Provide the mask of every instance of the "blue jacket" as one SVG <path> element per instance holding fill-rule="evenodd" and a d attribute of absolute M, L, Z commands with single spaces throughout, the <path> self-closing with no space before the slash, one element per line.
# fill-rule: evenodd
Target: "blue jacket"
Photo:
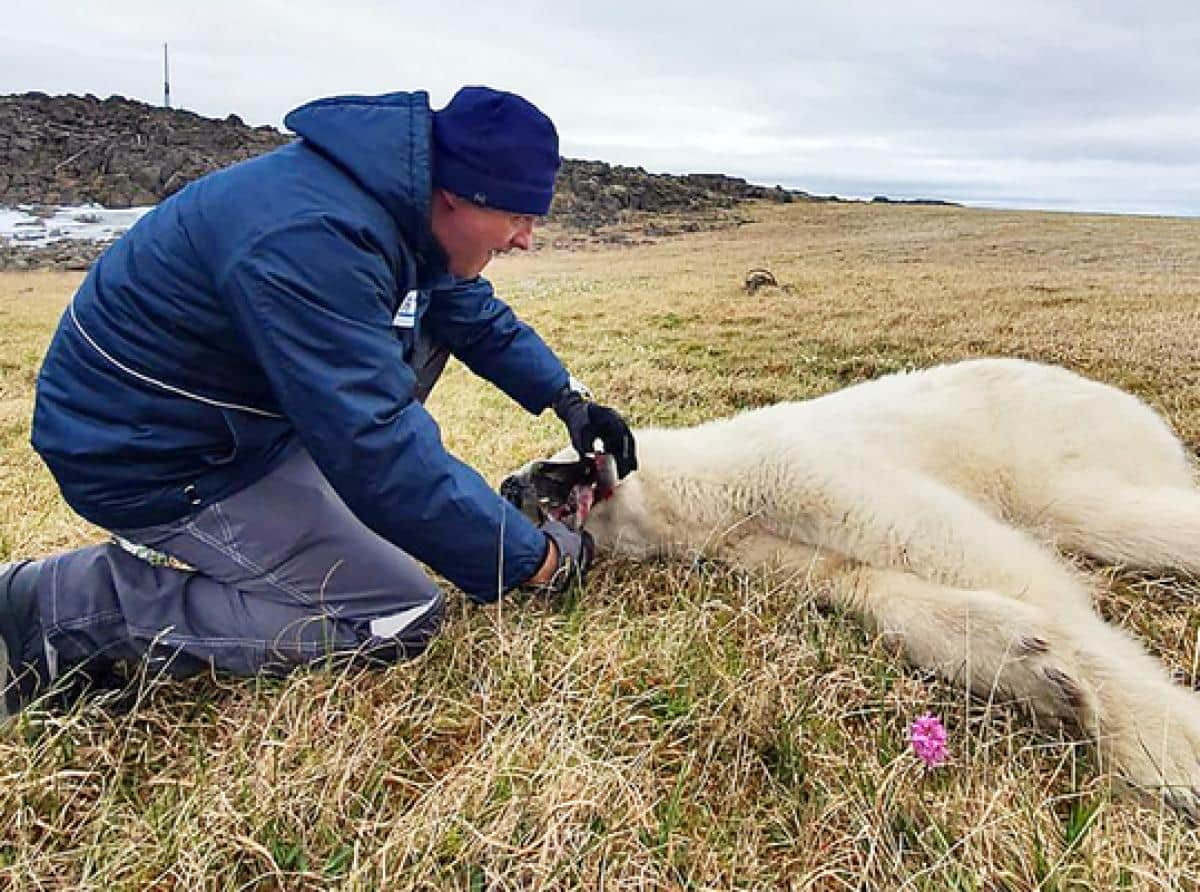
<path fill-rule="evenodd" d="M 545 537 L 471 469 L 445 451 L 436 423 L 413 397 L 414 373 L 407 364 L 420 329 L 531 412 L 540 413 L 569 381 L 567 371 L 541 339 L 495 296 L 487 280 L 455 281 L 430 230 L 431 114 L 425 92 L 318 100 L 293 111 L 284 122 L 302 138 L 269 154 L 205 176 L 157 206 L 97 261 L 61 319 L 39 375 L 32 441 L 75 511 L 101 527 L 118 530 L 161 524 L 182 518 L 262 477 L 301 442 L 343 500 L 366 525 L 444 575 L 476 600 L 488 601 L 535 573 L 545 552 Z"/>

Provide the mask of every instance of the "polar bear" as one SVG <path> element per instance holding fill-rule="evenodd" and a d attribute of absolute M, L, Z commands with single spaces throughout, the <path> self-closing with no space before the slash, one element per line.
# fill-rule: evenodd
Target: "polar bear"
<path fill-rule="evenodd" d="M 708 553 L 750 568 L 793 568 L 901 648 L 911 662 L 988 696 L 999 690 L 1027 703 L 1036 713 L 1083 731 L 1097 743 L 1102 759 L 1137 788 L 1155 792 L 1193 817 L 1200 817 L 1200 696 L 1173 683 L 1163 667 L 1128 634 L 1104 622 L 1093 608 L 1087 584 L 1057 550 L 1086 554 L 1106 563 L 1200 573 L 1200 498 L 1189 455 L 1163 418 L 1131 394 L 1053 366 L 1013 359 L 980 359 L 883 377 L 804 402 L 782 403 L 684 429 L 644 429 L 636 432 L 640 467 L 591 508 L 585 523 L 599 550 L 632 555 Z M 531 470 L 549 463 L 532 463 L 505 482 L 508 496 L 529 510 Z M 575 455 L 568 449 L 550 462 L 569 462 Z"/>

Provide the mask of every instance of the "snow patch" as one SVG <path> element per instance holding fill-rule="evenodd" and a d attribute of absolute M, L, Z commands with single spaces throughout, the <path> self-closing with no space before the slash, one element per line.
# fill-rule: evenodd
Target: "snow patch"
<path fill-rule="evenodd" d="M 39 247 L 66 240 L 113 241 L 126 231 L 153 207 L 148 206 L 123 209 L 108 209 L 96 204 L 45 208 L 26 205 L 9 208 L 0 207 L 0 244 L 10 244 L 16 246 Z"/>

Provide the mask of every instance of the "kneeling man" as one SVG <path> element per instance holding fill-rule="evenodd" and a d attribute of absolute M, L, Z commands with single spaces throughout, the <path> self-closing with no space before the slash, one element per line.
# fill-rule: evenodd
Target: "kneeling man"
<path fill-rule="evenodd" d="M 59 675 L 102 673 L 115 662 L 145 659 L 181 676 L 212 666 L 239 674 L 286 670 L 336 653 L 391 660 L 421 652 L 440 625 L 443 597 L 417 561 L 444 575 L 477 602 L 489 602 L 518 585 L 559 586 L 588 570 L 589 539 L 554 521 L 537 527 L 495 494 L 479 474 L 448 453 L 423 402 L 451 353 L 534 414 L 553 407 L 582 454 L 602 445 L 624 474 L 637 467 L 633 439 L 619 414 L 593 402 L 540 337 L 497 298 L 481 272 L 494 254 L 531 247 L 534 221 L 548 212 L 560 161 L 555 126 L 536 107 L 514 94 L 467 86 L 436 112 L 424 92 L 326 98 L 295 109 L 284 121 L 300 138 L 266 155 L 208 175 L 161 203 L 97 261 L 63 316 L 39 374 L 32 440 L 74 510 L 113 534 L 113 542 L 0 568 L 0 625 L 9 664 L 0 668 L 10 710 L 20 708 Z"/>

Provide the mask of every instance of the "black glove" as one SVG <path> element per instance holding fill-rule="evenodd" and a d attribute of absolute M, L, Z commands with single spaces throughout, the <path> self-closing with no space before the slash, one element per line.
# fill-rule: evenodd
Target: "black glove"
<path fill-rule="evenodd" d="M 581 458 L 596 451 L 594 444 L 598 438 L 603 444 L 603 451 L 615 459 L 619 479 L 623 478 L 638 467 L 634 437 L 623 417 L 613 409 L 591 402 L 570 387 L 566 387 L 559 393 L 551 407 L 568 429 L 572 445 Z"/>
<path fill-rule="evenodd" d="M 567 591 L 573 584 L 582 583 L 593 561 L 595 547 L 593 537 L 585 531 L 573 531 L 560 521 L 547 519 L 539 528 L 556 548 L 558 556 L 558 565 L 548 582 L 541 586 L 553 594 L 561 594 Z"/>

